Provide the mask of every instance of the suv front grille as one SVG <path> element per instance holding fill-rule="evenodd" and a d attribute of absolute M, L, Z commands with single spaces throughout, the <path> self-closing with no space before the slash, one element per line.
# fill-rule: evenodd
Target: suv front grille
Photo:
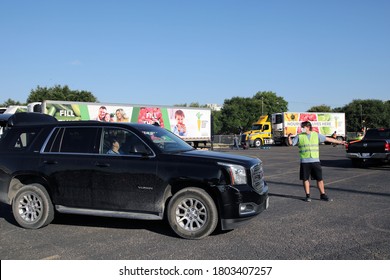
<path fill-rule="evenodd" d="M 264 182 L 264 177 L 262 165 L 263 164 L 259 163 L 251 167 L 250 171 L 251 173 L 252 182 L 252 186 L 255 190 L 256 192 L 261 193 L 263 192 Z"/>

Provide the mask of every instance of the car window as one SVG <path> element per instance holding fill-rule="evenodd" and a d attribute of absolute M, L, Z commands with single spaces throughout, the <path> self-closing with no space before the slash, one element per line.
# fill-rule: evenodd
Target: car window
<path fill-rule="evenodd" d="M 64 129 L 62 128 L 56 128 L 51 134 L 50 138 L 45 146 L 44 151 L 45 152 L 59 152 L 60 148 L 60 144 L 61 142 Z"/>
<path fill-rule="evenodd" d="M 0 127 L 0 142 L 1 140 L 5 135 L 5 131 L 6 131 L 5 127 L 1 126 Z"/>
<path fill-rule="evenodd" d="M 99 129 L 92 127 L 78 127 L 76 128 L 65 128 L 61 145 L 60 152 L 69 153 L 97 153 L 97 138 Z"/>
<path fill-rule="evenodd" d="M 170 153 L 181 152 L 191 150 L 193 150 L 193 148 L 179 137 L 167 130 L 160 127 L 151 126 L 146 130 L 145 128 L 142 132 L 163 152 Z"/>
<path fill-rule="evenodd" d="M 58 128 L 54 130 L 45 148 L 44 152 L 79 153 L 97 153 L 99 145 L 99 138 L 101 129 L 94 127 L 68 127 L 66 128 Z"/>
<path fill-rule="evenodd" d="M 366 139 L 390 139 L 390 130 L 380 129 L 371 129 L 373 130 L 368 130 L 366 134 Z"/>
<path fill-rule="evenodd" d="M 108 128 L 104 128 L 103 139 L 100 150 L 100 153 L 104 154 L 113 155 L 123 155 L 146 154 L 152 154 L 152 152 L 148 146 L 136 135 L 132 132 L 124 129 L 118 128 L 110 128 L 106 127 Z"/>
<path fill-rule="evenodd" d="M 15 130 L 17 129 L 15 129 L 11 139 L 9 143 L 8 144 L 8 148 L 15 150 L 22 150 L 28 148 L 31 144 L 35 138 L 39 129 Z"/>

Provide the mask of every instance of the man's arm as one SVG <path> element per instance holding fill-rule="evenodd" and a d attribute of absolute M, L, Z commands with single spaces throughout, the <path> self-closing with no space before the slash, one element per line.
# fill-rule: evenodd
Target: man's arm
<path fill-rule="evenodd" d="M 288 134 L 288 142 L 289 146 L 292 146 L 297 144 L 297 141 L 293 141 L 296 139 L 293 140 L 292 134 L 290 134 L 292 133 Z M 298 135 L 295 136 L 298 137 Z"/>
<path fill-rule="evenodd" d="M 341 145 L 345 145 L 346 143 L 346 141 L 340 140 L 335 139 L 331 137 L 325 137 L 326 140 L 324 141 L 329 142 L 335 144 Z"/>

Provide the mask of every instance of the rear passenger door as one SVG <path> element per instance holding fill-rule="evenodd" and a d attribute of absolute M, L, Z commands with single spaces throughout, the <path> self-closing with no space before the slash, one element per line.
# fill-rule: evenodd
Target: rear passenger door
<path fill-rule="evenodd" d="M 92 127 L 76 126 L 74 127 L 58 127 L 54 129 L 42 153 L 40 164 L 40 169 L 48 178 L 51 189 L 53 201 L 57 205 L 78 208 L 93 208 L 95 204 L 93 196 L 93 179 L 94 165 L 99 152 L 100 137 L 102 129 L 98 127 Z"/>

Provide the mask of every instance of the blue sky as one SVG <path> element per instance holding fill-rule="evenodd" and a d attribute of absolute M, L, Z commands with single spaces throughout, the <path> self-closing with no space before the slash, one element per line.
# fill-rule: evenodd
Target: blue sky
<path fill-rule="evenodd" d="M 304 111 L 313 106 L 323 104 L 338 108 L 356 99 L 390 100 L 390 1 L 386 0 L 295 0 L 227 0 L 223 1 L 183 0 L 140 1 L 124 0 L 96 1 L 70 0 L 0 0 L 0 103 L 10 98 L 24 103 L 30 92 L 38 86 L 68 85 L 71 89 L 91 91 L 100 102 L 163 105 L 169 105 L 195 102 L 223 104 L 224 100 L 237 96 L 250 98 L 259 91 L 272 91 L 289 102 L 289 111 Z"/>

